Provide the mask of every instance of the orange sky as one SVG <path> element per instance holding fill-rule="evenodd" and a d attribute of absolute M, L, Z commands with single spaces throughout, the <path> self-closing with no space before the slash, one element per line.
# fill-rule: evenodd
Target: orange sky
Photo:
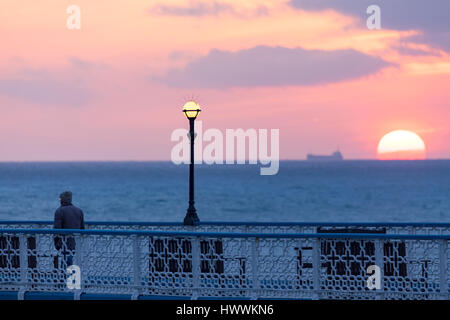
<path fill-rule="evenodd" d="M 315 12 L 294 9 L 285 1 L 157 1 L 119 0 L 101 1 L 5 0 L 0 11 L 0 36 L 2 43 L 0 54 L 0 161 L 69 160 L 169 160 L 171 147 L 170 134 L 174 129 L 188 126 L 180 108 L 187 97 L 196 97 L 204 109 L 200 116 L 204 128 L 275 128 L 280 129 L 280 159 L 304 159 L 307 152 L 331 153 L 338 145 L 346 158 L 360 159 L 375 158 L 377 145 L 382 136 L 392 130 L 403 129 L 417 132 L 425 141 L 428 158 L 449 158 L 450 120 L 450 53 L 424 44 L 405 41 L 409 36 L 420 34 L 421 30 L 369 30 L 360 25 L 355 17 L 330 10 Z M 205 63 L 216 58 L 234 59 L 276 47 L 285 48 L 288 56 L 300 47 L 312 61 L 324 51 L 334 53 L 351 49 L 361 55 L 382 59 L 389 65 L 369 74 L 339 80 L 339 71 L 352 68 L 352 59 L 341 62 L 347 65 L 335 72 L 337 79 L 305 84 L 313 75 L 298 79 L 293 75 L 274 80 L 267 85 L 261 85 L 259 78 L 249 85 L 216 83 L 210 86 L 201 83 L 197 85 L 172 84 L 171 70 L 178 70 L 189 78 L 188 70 L 204 70 L 205 77 L 215 83 L 214 72 L 204 67 Z M 81 30 L 68 30 L 66 7 L 76 3 L 81 9 Z M 408 55 L 397 48 L 402 47 L 424 53 Z M 185 14 L 179 8 L 196 8 Z"/>

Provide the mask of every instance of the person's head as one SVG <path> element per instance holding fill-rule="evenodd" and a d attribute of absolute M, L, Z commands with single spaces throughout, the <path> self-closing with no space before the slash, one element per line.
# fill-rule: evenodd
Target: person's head
<path fill-rule="evenodd" d="M 67 205 L 72 203 L 72 192 L 70 191 L 65 191 L 60 194 L 59 199 L 61 203 L 61 205 Z"/>

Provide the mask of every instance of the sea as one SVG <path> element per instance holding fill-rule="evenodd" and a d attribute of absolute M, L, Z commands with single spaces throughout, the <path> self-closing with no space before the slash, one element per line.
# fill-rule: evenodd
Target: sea
<path fill-rule="evenodd" d="M 278 175 L 260 175 L 260 167 L 256 165 L 195 165 L 195 205 L 201 221 L 292 222 L 450 222 L 450 160 L 396 161 L 345 160 L 334 162 L 281 161 Z M 182 222 L 188 205 L 189 165 L 176 165 L 170 162 L 18 162 L 14 163 L 0 163 L 0 220 L 52 220 L 59 204 L 58 197 L 62 191 L 69 190 L 73 191 L 73 203 L 84 211 L 86 221 L 153 221 Z"/>

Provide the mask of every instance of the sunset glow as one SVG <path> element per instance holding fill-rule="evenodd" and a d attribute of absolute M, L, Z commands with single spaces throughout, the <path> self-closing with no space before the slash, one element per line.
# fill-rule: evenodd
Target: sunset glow
<path fill-rule="evenodd" d="M 392 18 L 382 13 L 382 29 L 372 30 L 367 29 L 365 1 L 354 1 L 354 6 L 346 5 L 347 1 L 256 0 L 240 1 L 225 0 L 115 1 L 75 1 L 81 12 L 81 29 L 69 30 L 66 25 L 68 3 L 55 1 L 23 1 L 6 0 L 5 9 L 0 11 L 0 33 L 3 45 L 0 51 L 0 161 L 141 160 L 170 160 L 171 131 L 186 126 L 179 107 L 192 98 L 208 108 L 200 115 L 206 129 L 264 128 L 280 130 L 280 159 L 305 159 L 307 153 L 329 154 L 339 146 L 345 159 L 373 159 L 381 156 L 375 147 L 382 135 L 396 128 L 413 128 L 427 143 L 427 159 L 450 158 L 450 106 L 450 49 L 446 24 L 435 20 L 441 16 L 413 20 L 423 12 L 412 4 L 405 10 L 401 7 Z M 430 12 L 445 12 L 450 3 L 430 2 Z"/>

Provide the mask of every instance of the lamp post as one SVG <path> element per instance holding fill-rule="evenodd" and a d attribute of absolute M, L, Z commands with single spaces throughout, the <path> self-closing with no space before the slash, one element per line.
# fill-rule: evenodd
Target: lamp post
<path fill-rule="evenodd" d="M 196 210 L 194 204 L 195 203 L 194 198 L 194 141 L 195 137 L 194 126 L 194 122 L 200 111 L 200 106 L 194 101 L 188 101 L 183 107 L 183 111 L 188 119 L 190 127 L 189 133 L 190 143 L 190 160 L 189 183 L 189 206 L 186 215 L 184 219 L 184 225 L 188 225 L 192 226 L 200 221 L 197 215 Z"/>

